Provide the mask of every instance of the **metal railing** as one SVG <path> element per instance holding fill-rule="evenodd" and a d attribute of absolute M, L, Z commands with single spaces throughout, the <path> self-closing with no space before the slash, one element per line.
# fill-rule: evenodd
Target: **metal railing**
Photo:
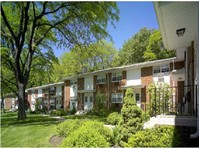
<path fill-rule="evenodd" d="M 163 114 L 167 115 L 171 114 L 180 115 L 196 115 L 197 117 L 197 85 L 192 85 L 187 86 L 182 86 L 170 87 L 154 88 L 150 88 L 148 91 L 149 101 L 146 105 L 144 110 L 148 110 L 151 116 L 154 116 Z"/>

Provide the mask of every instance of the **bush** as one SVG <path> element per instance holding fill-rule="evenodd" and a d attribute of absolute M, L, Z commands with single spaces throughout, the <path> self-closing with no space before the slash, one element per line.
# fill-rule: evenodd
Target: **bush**
<path fill-rule="evenodd" d="M 73 105 L 73 109 L 69 112 L 72 114 L 75 114 L 76 113 L 76 109 Z"/>
<path fill-rule="evenodd" d="M 99 132 L 94 129 L 90 127 L 83 126 L 73 132 L 66 138 L 63 141 L 60 146 L 61 147 L 100 147 L 106 147 L 110 146 L 108 142 L 105 139 Z"/>
<path fill-rule="evenodd" d="M 126 91 L 126 93 L 124 99 L 124 103 L 121 112 L 121 119 L 118 125 L 118 128 L 119 134 L 117 138 L 118 139 L 118 143 L 120 146 L 124 146 L 124 144 L 128 142 L 128 138 L 130 137 L 138 131 L 142 129 L 143 124 L 142 117 L 142 110 L 137 106 L 136 101 L 134 97 L 134 94 L 133 89 L 129 88 Z"/>
<path fill-rule="evenodd" d="M 71 119 L 67 120 L 57 125 L 59 126 L 56 127 L 56 131 L 59 136 L 65 137 L 67 136 L 72 132 L 77 129 L 81 126 L 82 121 L 77 119 L 73 120 L 75 119 Z"/>
<path fill-rule="evenodd" d="M 103 125 L 103 123 L 95 121 L 85 121 L 81 124 L 79 124 L 79 128 L 77 128 L 66 137 L 63 142 L 60 146 L 63 147 L 80 147 L 78 146 L 85 147 L 98 146 L 102 147 L 109 146 L 112 144 L 113 144 L 113 134 L 111 130 Z"/>
<path fill-rule="evenodd" d="M 117 125 L 119 122 L 121 118 L 121 116 L 122 115 L 118 114 L 118 112 L 114 112 L 110 114 L 107 119 L 107 123 L 113 125 Z"/>
<path fill-rule="evenodd" d="M 59 116 L 63 116 L 67 114 L 67 112 L 62 109 L 58 109 L 56 110 L 52 110 L 50 114 L 53 115 Z"/>
<path fill-rule="evenodd" d="M 146 111 L 142 111 L 142 120 L 145 122 L 150 120 L 150 115 L 149 111 L 144 112 Z"/>
<path fill-rule="evenodd" d="M 134 135 L 129 138 L 128 143 L 126 146 L 129 147 L 168 147 L 179 146 L 180 144 L 180 138 L 176 131 L 175 127 L 171 126 L 163 126 L 154 128 L 151 129 L 147 129 L 143 131 L 139 131 Z"/>

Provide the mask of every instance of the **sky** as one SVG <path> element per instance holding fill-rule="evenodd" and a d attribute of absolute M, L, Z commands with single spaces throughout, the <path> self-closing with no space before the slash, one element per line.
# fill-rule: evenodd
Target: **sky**
<path fill-rule="evenodd" d="M 152 29 L 158 29 L 158 24 L 156 16 L 155 11 L 153 4 L 153 2 L 117 2 L 118 7 L 120 11 L 119 17 L 120 15 L 120 20 L 117 22 L 114 23 L 116 28 L 112 27 L 114 26 L 108 25 L 107 30 L 112 37 L 113 39 L 115 48 L 119 50 L 120 49 L 121 49 L 125 41 L 127 41 L 142 28 L 145 27 Z M 54 51 L 56 56 L 58 57 L 65 52 L 69 50 L 67 50 L 55 49 Z"/>

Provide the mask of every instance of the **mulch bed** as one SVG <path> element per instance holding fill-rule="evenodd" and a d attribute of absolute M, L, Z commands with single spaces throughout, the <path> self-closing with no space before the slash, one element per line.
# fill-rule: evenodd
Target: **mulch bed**
<path fill-rule="evenodd" d="M 56 136 L 58 135 L 54 135 L 50 138 L 49 142 L 55 147 L 58 147 L 60 145 L 58 144 L 62 144 L 61 143 L 64 138 L 62 137 Z"/>

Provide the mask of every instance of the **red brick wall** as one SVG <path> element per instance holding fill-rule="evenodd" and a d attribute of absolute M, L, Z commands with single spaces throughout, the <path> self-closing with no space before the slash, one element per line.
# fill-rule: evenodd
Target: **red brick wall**
<path fill-rule="evenodd" d="M 4 101 L 4 108 L 7 109 L 11 109 L 12 103 L 12 98 L 5 98 Z"/>
<path fill-rule="evenodd" d="M 84 90 L 84 78 L 78 78 L 77 85 L 78 83 L 78 90 Z"/>
<path fill-rule="evenodd" d="M 181 69 L 185 66 L 185 62 L 183 61 L 179 61 L 181 62 L 175 62 L 174 64 L 174 68 L 177 69 Z M 170 71 L 174 70 L 173 69 L 173 63 L 170 63 Z"/>
<path fill-rule="evenodd" d="M 141 89 L 141 102 L 149 102 L 149 97 L 147 93 L 146 94 L 147 88 L 147 86 L 153 82 L 153 77 L 152 79 L 153 73 L 153 67 L 144 67 L 146 68 L 141 68 L 141 84 L 144 85 L 144 88 Z"/>
<path fill-rule="evenodd" d="M 65 93 L 64 91 L 65 96 L 64 107 L 64 109 L 69 110 L 70 105 L 69 107 L 70 103 L 70 80 L 66 80 L 65 83 Z"/>

